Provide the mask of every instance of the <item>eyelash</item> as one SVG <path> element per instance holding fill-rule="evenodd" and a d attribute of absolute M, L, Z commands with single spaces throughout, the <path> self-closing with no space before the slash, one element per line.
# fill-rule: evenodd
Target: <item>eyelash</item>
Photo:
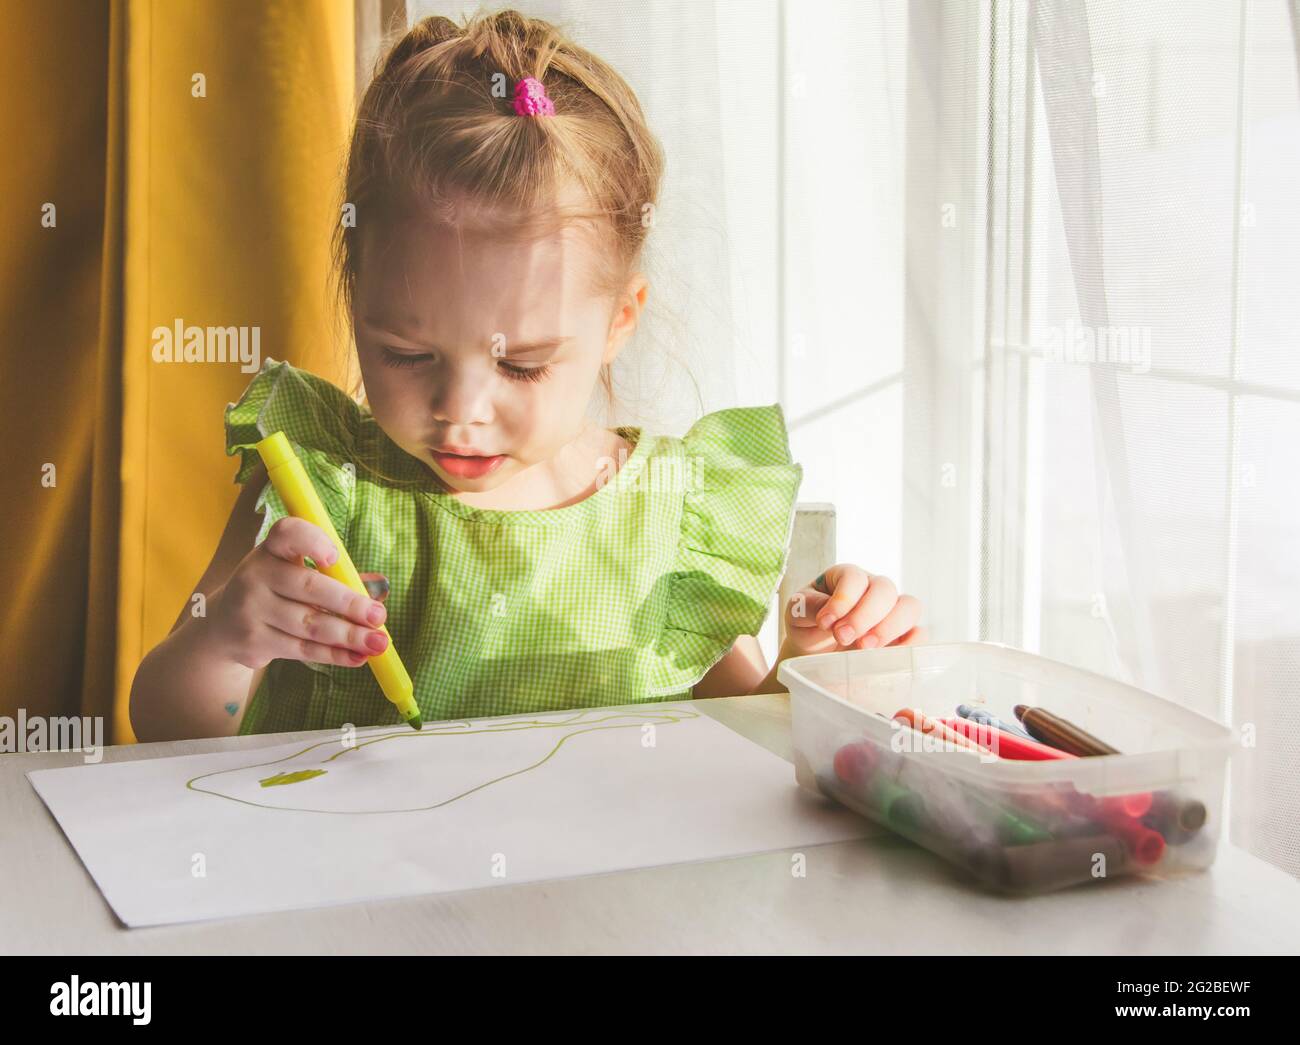
<path fill-rule="evenodd" d="M 551 364 L 528 368 L 518 367 L 503 362 L 500 367 L 509 380 L 536 382 L 544 379 L 550 373 Z M 390 367 L 401 369 L 415 368 L 421 360 L 431 358 L 427 355 L 417 355 L 395 352 L 385 347 L 383 353 L 383 362 Z"/>
<path fill-rule="evenodd" d="M 504 373 L 512 380 L 535 382 L 543 380 L 550 373 L 550 364 L 544 364 L 540 366 L 528 368 L 522 368 L 503 363 L 501 366 Z"/>

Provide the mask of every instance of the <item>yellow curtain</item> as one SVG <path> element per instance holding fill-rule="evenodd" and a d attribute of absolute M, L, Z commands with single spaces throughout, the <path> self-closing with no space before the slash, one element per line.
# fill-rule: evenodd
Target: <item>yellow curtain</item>
<path fill-rule="evenodd" d="M 337 191 L 354 97 L 354 17 L 352 0 L 120 0 L 107 6 L 65 0 L 13 6 L 0 41 L 0 137 L 8 157 L 0 169 L 10 228 L 0 240 L 0 300 L 5 318 L 3 437 L 11 462 L 0 474 L 7 547 L 0 561 L 0 590 L 6 591 L 0 647 L 7 670 L 0 715 L 103 715 L 111 742 L 133 741 L 126 710 L 131 680 L 142 656 L 167 633 L 209 560 L 237 494 L 233 462 L 224 455 L 222 412 L 251 379 L 238 362 L 155 362 L 153 330 L 186 326 L 258 328 L 261 358 L 289 359 L 343 385 L 349 380 L 329 292 L 329 236 L 338 217 Z"/>

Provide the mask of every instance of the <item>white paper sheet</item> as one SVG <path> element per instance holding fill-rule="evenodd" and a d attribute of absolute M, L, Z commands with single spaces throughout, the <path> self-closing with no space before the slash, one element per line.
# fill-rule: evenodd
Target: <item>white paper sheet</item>
<path fill-rule="evenodd" d="M 687 705 L 655 705 L 429 724 L 419 734 L 406 727 L 359 730 L 351 747 L 336 737 L 260 749 L 33 771 L 27 775 L 119 918 L 131 928 L 566 877 L 812 845 L 865 836 L 867 822 L 796 786 L 790 764 Z"/>

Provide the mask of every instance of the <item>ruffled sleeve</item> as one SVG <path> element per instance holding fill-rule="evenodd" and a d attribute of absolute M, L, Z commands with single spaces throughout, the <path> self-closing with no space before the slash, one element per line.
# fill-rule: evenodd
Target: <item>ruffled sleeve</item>
<path fill-rule="evenodd" d="M 784 417 L 779 403 L 767 406 L 734 408 L 705 415 L 682 438 L 686 479 L 676 569 L 670 580 L 663 639 L 664 651 L 680 671 L 684 689 L 694 684 L 724 655 L 740 634 L 757 635 L 765 619 L 786 566 L 796 499 L 804 469 L 791 460 Z"/>
<path fill-rule="evenodd" d="M 341 539 L 347 541 L 355 481 L 355 445 L 362 409 L 332 383 L 310 372 L 267 358 L 238 401 L 227 405 L 225 412 L 226 455 L 241 455 L 235 482 L 246 483 L 260 457 L 255 445 L 266 436 L 282 430 L 302 462 Z M 273 524 L 288 513 L 273 485 L 267 482 L 254 507 L 265 516 L 254 544 L 260 544 Z"/>

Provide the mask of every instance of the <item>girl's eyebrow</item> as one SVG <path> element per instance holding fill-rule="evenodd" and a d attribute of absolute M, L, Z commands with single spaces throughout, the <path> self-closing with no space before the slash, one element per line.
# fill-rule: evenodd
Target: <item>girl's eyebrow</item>
<path fill-rule="evenodd" d="M 507 341 L 505 353 L 507 357 L 536 351 L 553 350 L 572 340 L 572 336 L 553 336 L 536 341 L 513 344 Z"/>
<path fill-rule="evenodd" d="M 407 325 L 403 321 L 391 322 L 367 315 L 362 315 L 361 319 L 369 327 L 377 331 L 392 334 L 406 340 L 414 342 L 421 342 L 418 330 L 414 323 Z"/>

